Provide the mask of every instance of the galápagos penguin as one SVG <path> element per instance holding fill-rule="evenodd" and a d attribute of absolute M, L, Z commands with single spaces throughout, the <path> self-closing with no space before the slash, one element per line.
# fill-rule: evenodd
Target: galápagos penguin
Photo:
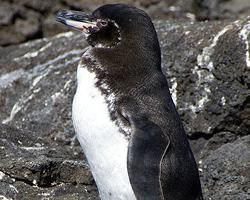
<path fill-rule="evenodd" d="M 90 46 L 83 55 L 77 71 L 77 88 L 72 107 L 73 123 L 78 138 L 86 156 L 98 188 L 101 199 L 106 200 L 194 200 L 202 199 L 201 188 L 197 166 L 179 116 L 171 97 L 167 82 L 161 70 L 161 54 L 156 32 L 149 16 L 143 11 L 134 7 L 122 4 L 109 4 L 100 7 L 91 14 L 73 11 L 60 11 L 57 15 L 58 21 L 83 32 Z"/>

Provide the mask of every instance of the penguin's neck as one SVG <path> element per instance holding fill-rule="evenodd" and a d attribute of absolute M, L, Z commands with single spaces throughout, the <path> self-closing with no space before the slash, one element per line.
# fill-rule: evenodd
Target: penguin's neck
<path fill-rule="evenodd" d="M 135 199 L 134 193 L 130 184 L 127 169 L 127 159 L 128 141 L 125 137 L 119 130 L 114 121 L 111 120 L 107 103 L 106 102 L 105 97 L 96 86 L 96 78 L 95 73 L 87 70 L 86 67 L 79 65 L 77 73 L 78 84 L 72 107 L 73 122 L 77 137 L 83 149 L 88 161 L 99 191 L 101 199 L 131 200 Z"/>

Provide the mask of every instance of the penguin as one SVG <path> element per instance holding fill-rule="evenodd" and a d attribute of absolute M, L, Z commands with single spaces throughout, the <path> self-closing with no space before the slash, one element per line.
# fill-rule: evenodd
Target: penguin
<path fill-rule="evenodd" d="M 150 18 L 144 11 L 132 6 L 123 4 L 108 4 L 100 7 L 91 14 L 75 11 L 58 11 L 57 16 L 57 21 L 82 32 L 89 45 L 82 57 L 77 70 L 77 88 L 72 107 L 72 118 L 77 137 L 85 154 L 102 200 L 195 200 L 202 199 L 202 194 L 197 166 L 181 121 L 171 97 L 167 81 L 161 69 L 161 52 L 155 28 Z"/>

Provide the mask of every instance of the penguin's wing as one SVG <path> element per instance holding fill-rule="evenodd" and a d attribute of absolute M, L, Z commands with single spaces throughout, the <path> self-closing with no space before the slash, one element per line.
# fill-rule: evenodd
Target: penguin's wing
<path fill-rule="evenodd" d="M 129 119 L 132 129 L 132 135 L 129 143 L 127 160 L 128 172 L 129 178 L 136 197 L 139 200 L 160 200 L 164 199 L 160 180 L 161 176 L 161 163 L 170 143 L 170 141 L 163 133 L 160 127 L 151 121 L 145 118 L 140 118 L 136 117 L 136 118 Z"/>

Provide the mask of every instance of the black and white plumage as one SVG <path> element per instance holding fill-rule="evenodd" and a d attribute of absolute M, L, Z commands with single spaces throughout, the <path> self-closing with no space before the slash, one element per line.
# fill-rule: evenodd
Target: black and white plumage
<path fill-rule="evenodd" d="M 88 42 L 91 46 L 86 50 L 78 67 L 77 74 L 78 85 L 73 104 L 73 122 L 78 138 L 87 158 L 99 191 L 101 199 L 110 200 L 131 200 L 135 199 L 152 200 L 191 200 L 202 199 L 198 170 L 184 130 L 170 94 L 167 82 L 161 70 L 161 54 L 156 32 L 150 18 L 145 12 L 134 7 L 122 4 L 108 4 L 97 9 L 90 15 L 73 11 L 62 11 L 58 13 L 57 20 L 84 33 Z"/>

